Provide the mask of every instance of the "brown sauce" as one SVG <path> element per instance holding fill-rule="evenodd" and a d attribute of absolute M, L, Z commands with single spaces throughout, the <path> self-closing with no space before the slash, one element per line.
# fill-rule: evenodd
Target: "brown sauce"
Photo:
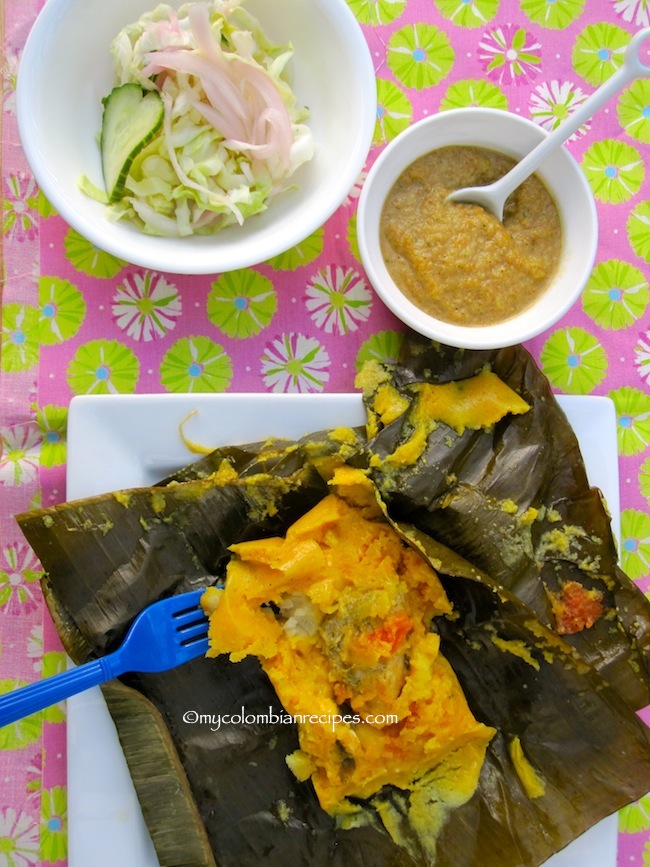
<path fill-rule="evenodd" d="M 493 150 L 470 146 L 448 146 L 433 151 L 419 158 L 402 173 L 389 193 L 383 208 L 380 229 L 382 254 L 388 270 L 397 286 L 419 308 L 438 319 L 465 326 L 489 325 L 506 320 L 526 309 L 544 292 L 556 270 L 561 248 L 561 223 L 555 203 L 543 183 L 533 174 L 508 198 L 502 223 L 478 205 L 446 202 L 447 194 L 460 187 L 485 185 L 503 176 L 514 164 L 513 160 Z"/>

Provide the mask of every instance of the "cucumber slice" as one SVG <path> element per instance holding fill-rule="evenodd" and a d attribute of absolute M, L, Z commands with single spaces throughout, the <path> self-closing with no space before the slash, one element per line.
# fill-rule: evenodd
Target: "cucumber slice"
<path fill-rule="evenodd" d="M 122 198 L 127 177 L 134 158 L 155 135 L 162 126 L 164 110 L 162 99 L 157 91 L 144 91 L 137 83 L 127 83 L 113 89 L 109 95 L 102 100 L 104 106 L 102 127 L 100 140 L 103 172 L 109 202 L 114 202 Z"/>

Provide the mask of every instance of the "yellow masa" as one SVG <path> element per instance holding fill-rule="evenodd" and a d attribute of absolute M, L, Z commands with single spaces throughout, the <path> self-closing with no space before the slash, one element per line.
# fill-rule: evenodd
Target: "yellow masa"
<path fill-rule="evenodd" d="M 211 656 L 227 653 L 235 663 L 248 655 L 258 656 L 287 713 L 297 719 L 300 749 L 286 759 L 298 779 L 311 779 L 323 809 L 341 815 L 353 809 L 348 797 L 369 798 L 387 784 L 406 789 L 432 770 L 444 768 L 449 787 L 469 798 L 475 789 L 487 745 L 495 731 L 474 719 L 452 669 L 439 650 L 439 636 L 429 628 L 433 618 L 451 613 L 451 606 L 433 568 L 420 554 L 408 547 L 380 514 L 372 493 L 364 506 L 360 492 L 370 486 L 362 472 L 344 470 L 343 495 L 347 489 L 355 505 L 331 493 L 290 527 L 285 537 L 234 544 L 224 590 L 210 590 L 204 604 L 210 612 Z M 447 761 L 454 754 L 467 760 Z"/>
<path fill-rule="evenodd" d="M 413 403 L 409 405 L 401 395 L 390 385 L 380 383 L 375 393 L 372 407 L 382 424 L 388 424 L 407 411 L 410 436 L 385 460 L 390 464 L 408 465 L 418 460 L 424 451 L 429 433 L 442 422 L 461 436 L 466 429 L 474 430 L 489 429 L 508 414 L 523 414 L 530 409 L 529 404 L 494 373 L 486 368 L 470 378 L 444 383 L 418 383 L 409 388 Z"/>

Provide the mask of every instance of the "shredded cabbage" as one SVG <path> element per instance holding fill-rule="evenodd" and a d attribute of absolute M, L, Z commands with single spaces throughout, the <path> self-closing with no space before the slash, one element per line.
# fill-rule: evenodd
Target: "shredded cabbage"
<path fill-rule="evenodd" d="M 290 187 L 289 180 L 297 168 L 313 156 L 313 137 L 306 122 L 309 111 L 299 106 L 285 75 L 293 47 L 273 44 L 267 39 L 258 21 L 239 5 L 242 0 L 217 0 L 213 2 L 187 3 L 177 11 L 164 3 L 121 31 L 111 45 L 118 85 L 133 82 L 160 92 L 164 105 L 163 129 L 142 149 L 131 166 L 123 199 L 107 207 L 110 220 L 130 219 L 144 232 L 155 235 L 176 236 L 213 233 L 226 226 L 266 210 L 271 198 Z M 80 184 L 87 194 L 107 200 L 85 177 Z"/>

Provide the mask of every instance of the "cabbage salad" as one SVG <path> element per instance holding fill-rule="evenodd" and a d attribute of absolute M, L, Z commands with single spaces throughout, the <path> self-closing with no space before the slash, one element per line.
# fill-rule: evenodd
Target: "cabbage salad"
<path fill-rule="evenodd" d="M 104 113 L 100 142 L 106 191 L 100 190 L 85 177 L 80 181 L 84 192 L 108 204 L 109 219 L 131 221 L 149 235 L 176 236 L 211 233 L 265 210 L 273 197 L 291 186 L 290 179 L 298 167 L 313 157 L 313 136 L 306 122 L 309 111 L 299 106 L 286 77 L 286 66 L 292 55 L 292 46 L 271 43 L 256 18 L 240 5 L 241 0 L 188 3 L 177 11 L 164 3 L 123 29 L 110 45 L 119 84 L 103 101 Z"/>

